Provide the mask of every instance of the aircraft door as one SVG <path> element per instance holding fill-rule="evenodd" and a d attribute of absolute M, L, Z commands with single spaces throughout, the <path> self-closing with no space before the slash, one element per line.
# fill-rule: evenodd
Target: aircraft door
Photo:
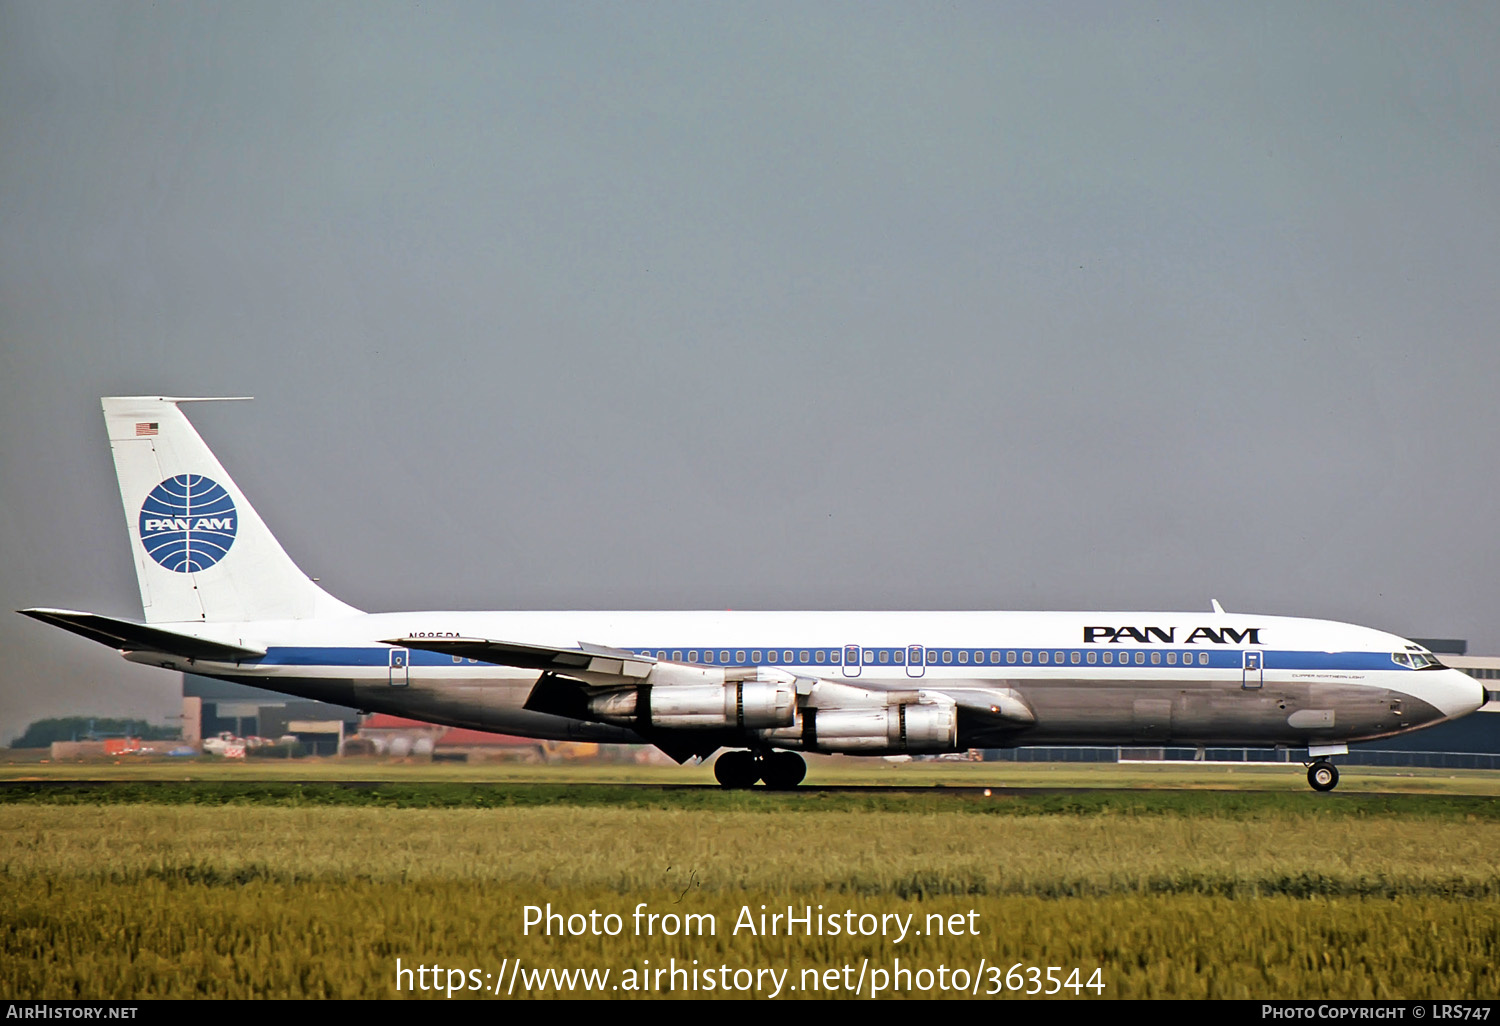
<path fill-rule="evenodd" d="M 907 675 L 911 677 L 922 677 L 925 672 L 925 654 L 924 647 L 920 645 L 910 645 L 907 649 L 906 661 L 907 665 Z"/>
<path fill-rule="evenodd" d="M 1256 651 L 1244 651 L 1243 656 L 1243 665 L 1242 688 L 1247 689 L 1257 689 L 1263 686 L 1263 653 Z"/>
<path fill-rule="evenodd" d="M 846 645 L 843 650 L 843 672 L 845 676 L 854 677 L 859 676 L 861 672 L 861 651 L 859 645 Z"/>
<path fill-rule="evenodd" d="M 409 684 L 409 650 L 402 648 L 391 648 L 389 655 L 389 683 L 393 686 L 404 686 Z"/>

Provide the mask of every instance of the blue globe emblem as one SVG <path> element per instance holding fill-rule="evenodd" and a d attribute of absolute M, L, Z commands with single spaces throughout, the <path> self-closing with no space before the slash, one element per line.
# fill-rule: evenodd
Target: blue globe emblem
<path fill-rule="evenodd" d="M 152 558 L 168 570 L 184 573 L 197 572 L 212 567 L 226 555 L 234 540 L 238 524 L 237 510 L 230 495 L 221 485 L 202 475 L 184 474 L 164 481 L 151 491 L 142 505 L 139 522 L 141 541 Z"/>

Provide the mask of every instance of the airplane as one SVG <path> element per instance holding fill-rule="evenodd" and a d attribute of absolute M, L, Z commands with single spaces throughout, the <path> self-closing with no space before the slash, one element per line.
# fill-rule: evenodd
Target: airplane
<path fill-rule="evenodd" d="M 185 416 L 182 405 L 212 399 L 147 396 L 102 399 L 143 607 L 141 621 L 70 610 L 32 607 L 18 612 L 120 650 L 126 659 L 364 710 L 540 739 L 655 745 L 679 763 L 713 757 L 715 777 L 726 788 L 794 789 L 806 776 L 805 752 L 887 757 L 1030 745 L 1257 746 L 1308 750 L 1308 783 L 1318 791 L 1333 790 L 1340 776 L 1331 760 L 1350 744 L 1437 724 L 1473 712 L 1496 696 L 1416 643 L 1378 630 L 1323 620 L 1213 612 L 363 612 L 331 596 L 297 567 Z"/>

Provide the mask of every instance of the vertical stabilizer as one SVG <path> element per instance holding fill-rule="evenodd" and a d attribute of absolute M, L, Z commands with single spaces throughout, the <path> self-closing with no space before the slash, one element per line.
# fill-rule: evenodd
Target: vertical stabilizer
<path fill-rule="evenodd" d="M 166 397 L 114 397 L 102 401 L 147 623 L 198 621 L 244 621 L 348 615 L 359 612 L 327 594 L 294 564 L 177 405 L 192 400 Z"/>

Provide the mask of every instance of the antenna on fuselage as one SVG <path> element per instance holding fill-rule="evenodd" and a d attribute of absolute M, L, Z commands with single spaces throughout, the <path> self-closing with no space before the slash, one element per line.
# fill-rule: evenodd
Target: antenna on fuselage
<path fill-rule="evenodd" d="M 1211 599 L 1211 604 L 1213 612 L 1217 614 L 1223 615 L 1225 611 L 1217 599 Z"/>

